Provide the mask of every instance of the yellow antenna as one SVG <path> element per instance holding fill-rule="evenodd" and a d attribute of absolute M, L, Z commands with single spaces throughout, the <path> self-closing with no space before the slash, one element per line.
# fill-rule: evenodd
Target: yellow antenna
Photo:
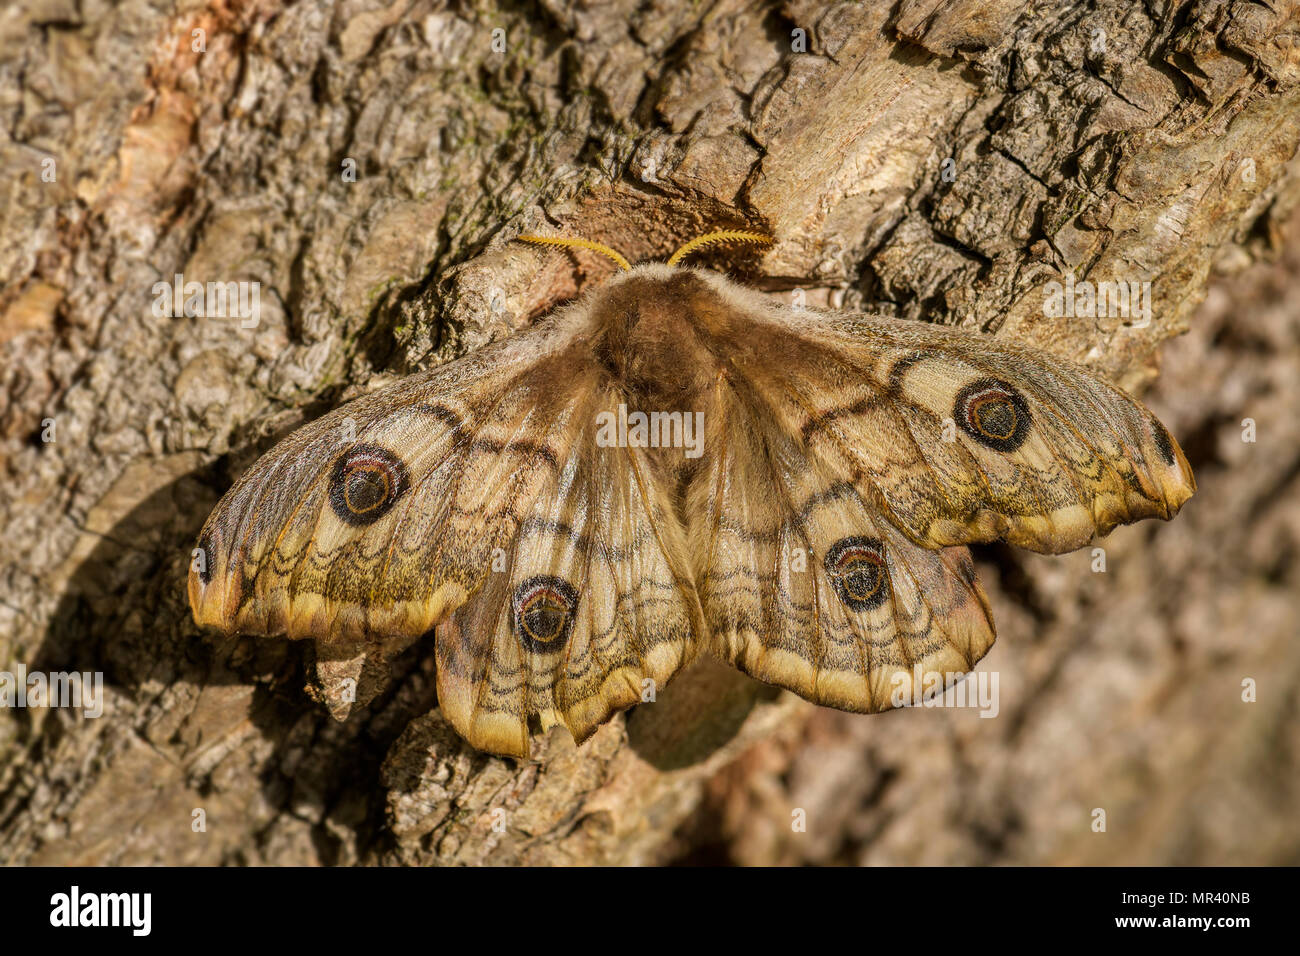
<path fill-rule="evenodd" d="M 769 243 L 773 241 L 772 237 L 756 233 L 741 231 L 716 231 L 698 237 L 681 246 L 667 261 L 668 266 L 676 265 L 685 257 L 705 246 L 720 243 L 732 242 L 753 243 Z"/>
<path fill-rule="evenodd" d="M 623 270 L 629 270 L 631 266 L 627 259 L 617 251 L 605 245 L 589 240 L 577 238 L 539 236 L 532 235 L 521 235 L 515 238 L 519 241 L 542 245 L 583 248 L 599 253 L 611 259 Z"/>

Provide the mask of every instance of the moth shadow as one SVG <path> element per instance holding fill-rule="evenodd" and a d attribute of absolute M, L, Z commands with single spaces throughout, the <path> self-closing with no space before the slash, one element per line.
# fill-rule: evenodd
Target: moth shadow
<path fill-rule="evenodd" d="M 347 798 L 355 827 L 380 840 L 383 820 L 382 789 L 375 786 L 387 748 L 407 721 L 432 705 L 412 656 L 394 661 L 391 686 L 341 725 L 304 691 L 314 664 L 311 642 L 273 638 L 213 636 L 193 624 L 186 589 L 191 555 L 205 519 L 229 482 L 223 460 L 167 480 L 110 524 L 98 528 L 94 512 L 67 563 L 66 581 L 39 647 L 27 666 L 28 673 L 81 673 L 85 681 L 101 681 L 102 718 L 119 734 L 133 732 L 186 768 L 187 785 L 205 795 L 214 789 L 210 747 L 250 723 L 270 746 L 236 744 L 234 762 L 244 762 L 235 778 L 263 788 L 267 804 L 295 813 L 305 802 L 326 808 Z M 31 753 L 50 752 L 69 723 L 17 710 L 19 738 Z M 337 862 L 344 851 L 322 822 L 313 827 L 312 837 L 322 863 Z M 133 484 L 128 470 L 95 510 L 111 511 L 114 499 L 135 499 L 148 474 Z M 122 780 L 124 792 L 137 784 Z M 78 720 L 87 708 L 71 711 Z"/>
<path fill-rule="evenodd" d="M 100 675 L 105 686 L 142 704 L 144 696 L 186 682 L 199 686 L 241 683 L 256 675 L 273 674 L 289 662 L 283 641 L 224 642 L 206 637 L 190 619 L 186 586 L 191 551 L 207 514 L 217 499 L 211 466 L 191 471 L 161 485 L 107 526 L 96 513 L 113 510 L 114 501 L 136 497 L 129 469 L 87 519 L 81 538 L 67 562 L 66 583 L 30 668 L 44 672 L 75 671 Z M 151 476 L 140 475 L 141 484 Z"/>
<path fill-rule="evenodd" d="M 736 738 L 759 702 L 775 700 L 781 689 L 757 681 L 705 652 L 688 666 L 650 702 L 639 704 L 626 717 L 629 746 L 643 759 L 658 769 L 666 771 L 686 768 L 703 762 Z"/>
<path fill-rule="evenodd" d="M 58 577 L 63 589 L 32 667 L 48 671 L 73 669 L 100 673 L 106 685 L 130 697 L 186 681 L 200 686 L 244 683 L 257 675 L 278 672 L 294 655 L 281 649 L 288 642 L 265 639 L 222 641 L 202 633 L 192 621 L 188 605 L 187 577 L 197 538 L 208 515 L 237 475 L 284 434 L 301 424 L 301 420 L 283 422 L 277 430 L 240 446 L 208 464 L 187 468 L 187 456 L 138 460 L 127 467 L 81 523 L 83 532 Z M 327 411 L 329 402 L 302 409 L 308 420 Z"/>

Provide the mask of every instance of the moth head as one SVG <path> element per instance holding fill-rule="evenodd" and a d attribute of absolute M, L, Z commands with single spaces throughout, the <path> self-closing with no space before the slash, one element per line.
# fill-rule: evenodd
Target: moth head
<path fill-rule="evenodd" d="M 691 240 L 678 248 L 666 261 L 667 266 L 676 266 L 687 256 L 706 246 L 725 243 L 741 243 L 754 244 L 769 243 L 773 241 L 771 237 L 757 233 L 733 230 L 723 230 L 708 233 Z M 516 240 L 536 244 L 588 249 L 610 258 L 624 271 L 631 270 L 631 264 L 621 253 L 600 243 L 581 238 L 520 235 Z"/>

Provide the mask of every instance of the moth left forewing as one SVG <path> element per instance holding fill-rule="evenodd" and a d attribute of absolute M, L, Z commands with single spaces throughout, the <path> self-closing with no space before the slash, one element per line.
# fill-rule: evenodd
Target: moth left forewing
<path fill-rule="evenodd" d="M 595 387 L 588 353 L 572 348 L 573 335 L 551 325 L 534 329 L 461 363 L 452 363 L 357 400 L 300 429 L 253 465 L 211 514 L 199 540 L 203 570 L 192 569 L 188 588 L 196 622 L 226 631 L 357 643 L 422 635 L 485 582 L 493 550 L 506 547 L 549 472 L 568 456 L 573 414 Z"/>
<path fill-rule="evenodd" d="M 297 575 L 328 574 L 330 547 L 321 558 L 312 562 L 316 530 L 322 516 L 329 474 L 326 467 L 350 446 L 349 435 L 369 430 L 387 417 L 391 409 L 383 396 L 375 395 L 357 400 L 296 431 L 251 466 L 210 514 L 198 541 L 198 565 L 192 566 L 187 587 L 196 622 L 231 633 L 282 634 L 289 630 L 293 594 L 290 581 Z"/>

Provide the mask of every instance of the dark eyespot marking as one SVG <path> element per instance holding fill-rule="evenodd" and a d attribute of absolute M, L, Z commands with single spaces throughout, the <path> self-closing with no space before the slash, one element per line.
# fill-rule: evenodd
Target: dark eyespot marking
<path fill-rule="evenodd" d="M 998 451 L 1008 453 L 1017 450 L 1028 437 L 1032 421 L 1028 407 L 1023 397 L 1007 383 L 998 379 L 984 378 L 972 382 L 959 392 L 954 403 L 953 418 L 966 433 L 981 444 Z"/>
<path fill-rule="evenodd" d="M 552 653 L 564 647 L 571 633 L 578 603 L 578 592 L 563 578 L 539 574 L 516 585 L 511 603 L 511 627 L 525 648 L 535 653 Z"/>
<path fill-rule="evenodd" d="M 329 489 L 330 503 L 337 516 L 346 523 L 356 526 L 370 525 L 388 512 L 409 486 L 407 469 L 402 460 L 380 445 L 363 443 L 354 447 L 336 461 L 330 480 Z"/>
<path fill-rule="evenodd" d="M 1163 424 L 1158 419 L 1151 417 L 1151 425 L 1157 450 L 1164 464 L 1172 466 L 1176 463 L 1176 455 L 1174 449 L 1173 439 Z"/>
<path fill-rule="evenodd" d="M 202 560 L 197 575 L 200 581 L 205 585 L 211 582 L 214 572 L 214 566 L 212 538 L 210 532 L 205 532 L 200 538 L 197 544 L 197 548 L 202 554 Z"/>
<path fill-rule="evenodd" d="M 833 587 L 843 603 L 854 611 L 867 611 L 880 606 L 890 596 L 890 586 L 883 545 L 879 538 L 855 536 L 839 540 L 826 554 L 824 564 Z"/>

